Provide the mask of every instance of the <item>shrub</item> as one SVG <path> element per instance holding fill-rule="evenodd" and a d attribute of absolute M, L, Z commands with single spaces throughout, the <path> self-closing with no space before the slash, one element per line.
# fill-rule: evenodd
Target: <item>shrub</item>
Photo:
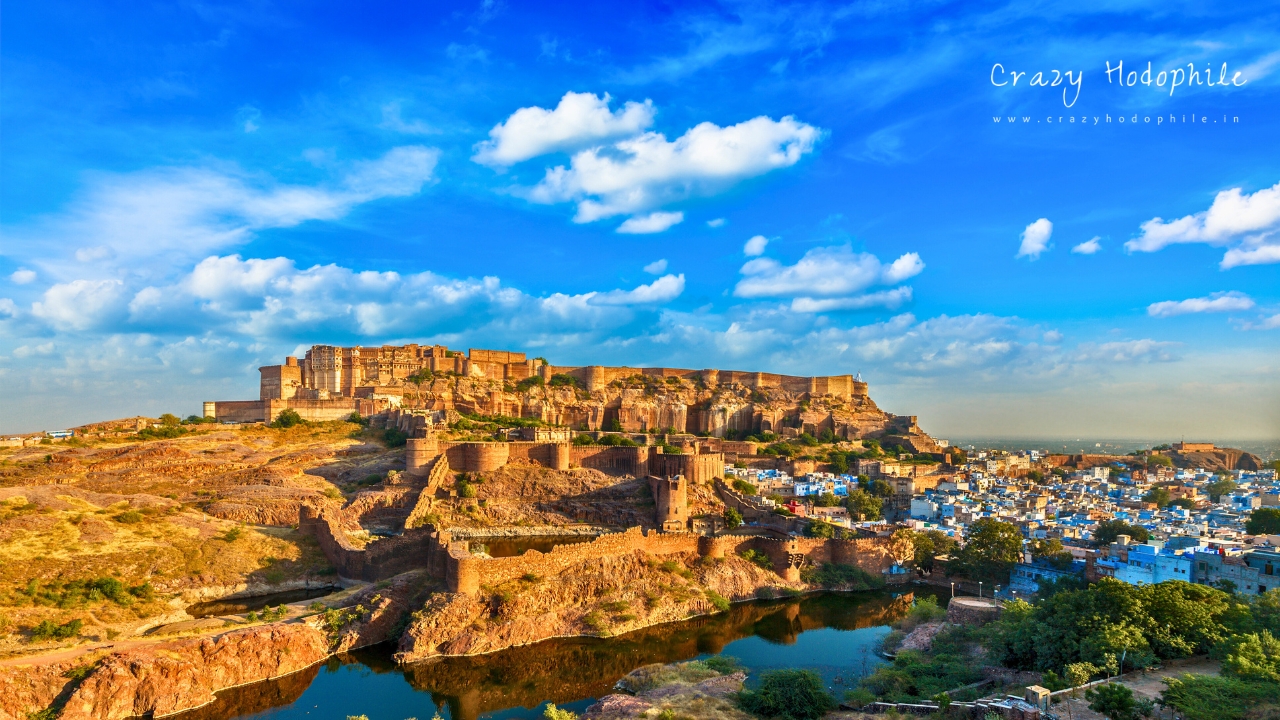
<path fill-rule="evenodd" d="M 602 613 L 598 611 L 592 611 L 583 617 L 583 623 L 589 628 L 597 632 L 602 632 L 607 628 L 609 623 Z"/>
<path fill-rule="evenodd" d="M 755 564 L 760 567 L 767 570 L 773 570 L 773 563 L 765 552 L 753 549 L 748 549 L 739 553 L 740 557 Z"/>
<path fill-rule="evenodd" d="M 457 487 L 458 496 L 462 498 L 473 498 L 477 497 L 477 490 L 472 484 L 464 480 L 458 480 Z"/>
<path fill-rule="evenodd" d="M 543 379 L 539 376 L 531 376 L 516 382 L 515 389 L 519 392 L 525 392 L 534 387 L 541 387 L 545 384 Z"/>
<path fill-rule="evenodd" d="M 31 641 L 49 640 L 47 639 L 61 640 L 77 636 L 83 626 L 83 620 L 75 619 L 61 625 L 55 625 L 51 620 L 44 620 L 31 630 Z"/>
<path fill-rule="evenodd" d="M 1167 687 L 1161 694 L 1161 702 L 1177 710 L 1184 720 L 1241 720 L 1268 717 L 1261 712 L 1280 703 L 1280 684 L 1269 682 L 1250 682 L 1230 677 L 1186 674 L 1179 678 L 1171 678 L 1164 681 Z"/>
<path fill-rule="evenodd" d="M 734 478 L 732 482 L 732 488 L 743 495 L 752 496 L 757 495 L 757 489 L 753 484 L 740 478 Z"/>
<path fill-rule="evenodd" d="M 130 509 L 115 516 L 114 519 L 118 522 L 125 524 L 135 524 L 140 522 L 143 520 L 143 516 L 139 511 Z"/>
<path fill-rule="evenodd" d="M 367 427 L 369 423 L 368 419 L 363 417 L 357 412 L 353 412 L 345 418 L 345 422 L 355 424 L 363 427 Z"/>
<path fill-rule="evenodd" d="M 825 691 L 822 680 L 815 672 L 807 670 L 781 670 L 763 673 L 758 690 L 741 692 L 738 698 L 740 706 L 746 711 L 763 718 L 779 718 L 783 720 L 815 720 L 836 707 L 835 700 Z"/>
<path fill-rule="evenodd" d="M 383 438 L 388 448 L 400 447 L 405 445 L 408 438 L 408 434 L 396 428 L 386 428 L 383 433 Z"/>
<path fill-rule="evenodd" d="M 1104 715 L 1111 720 L 1136 720 L 1135 705 L 1132 691 L 1126 685 L 1115 683 L 1105 683 L 1086 690 L 1085 696 L 1090 702 L 1089 708 Z"/>
<path fill-rule="evenodd" d="M 587 386 L 580 380 L 570 375 L 557 373 L 552 375 L 547 384 L 553 387 L 567 386 L 585 390 Z"/>
<path fill-rule="evenodd" d="M 724 612 L 730 609 L 730 601 L 714 590 L 708 589 L 705 594 L 708 600 L 716 610 L 718 612 Z"/>
<path fill-rule="evenodd" d="M 228 543 L 233 542 L 243 535 L 243 528 L 239 527 L 236 527 L 229 530 L 223 535 L 222 539 Z"/>
<path fill-rule="evenodd" d="M 543 716 L 546 720 L 577 720 L 577 714 L 567 710 L 558 709 L 555 704 L 549 703 L 544 711 Z"/>
<path fill-rule="evenodd" d="M 269 426 L 276 429 L 285 429 L 307 424 L 305 420 L 300 416 L 298 412 L 290 408 L 286 408 L 280 412 Z"/>
<path fill-rule="evenodd" d="M 801 570 L 801 578 L 804 582 L 821 586 L 825 588 L 837 588 L 856 591 L 875 589 L 883 586 L 883 581 L 879 578 L 875 577 L 855 566 L 824 563 L 818 567 L 810 566 Z"/>

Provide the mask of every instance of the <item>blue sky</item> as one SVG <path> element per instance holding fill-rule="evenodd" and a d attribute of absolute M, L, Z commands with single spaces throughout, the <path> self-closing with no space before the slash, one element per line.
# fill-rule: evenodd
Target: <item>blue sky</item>
<path fill-rule="evenodd" d="M 864 373 L 878 402 L 940 435 L 1280 438 L 1280 9 L 1272 3 L 1039 3 L 667 4 L 381 3 L 101 4 L 8 2 L 0 63 L 0 390 L 3 431 L 29 431 L 139 413 L 198 412 L 200 400 L 256 397 L 257 367 L 313 343 L 372 344 L 412 341 L 524 350 L 558 362 L 756 369 L 802 374 Z M 1132 86 L 1105 72 L 1122 61 Z"/>

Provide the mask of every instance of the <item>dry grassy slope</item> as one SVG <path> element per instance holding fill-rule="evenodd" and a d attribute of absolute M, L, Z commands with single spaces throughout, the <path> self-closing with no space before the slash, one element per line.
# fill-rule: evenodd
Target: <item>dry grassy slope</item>
<path fill-rule="evenodd" d="M 341 489 L 355 490 L 366 476 L 403 466 L 403 451 L 390 451 L 368 440 L 355 425 L 338 422 L 280 430 L 265 428 L 234 430 L 198 425 L 192 434 L 167 441 L 60 443 L 0 452 L 0 652 L 57 645 L 58 640 L 30 644 L 30 629 L 44 619 L 60 624 L 79 619 L 84 623 L 81 638 L 124 636 L 188 602 L 222 596 L 249 586 L 271 586 L 304 578 L 331 579 L 333 573 L 314 542 L 292 530 L 301 504 L 338 505 L 345 501 Z M 149 583 L 156 595 L 121 596 L 122 603 L 67 584 L 111 577 L 130 588 Z M 279 528 L 245 528 L 241 523 L 270 524 Z"/>
<path fill-rule="evenodd" d="M 495 471 L 465 475 L 476 491 L 476 498 L 451 497 L 437 499 L 430 510 L 443 527 L 484 527 L 518 525 L 551 525 L 578 522 L 624 526 L 653 526 L 655 522 L 655 507 L 646 479 L 618 479 L 593 469 L 576 468 L 569 471 L 558 471 L 538 466 L 512 464 Z M 710 486 L 695 486 L 689 491 L 690 513 L 723 513 L 724 508 Z"/>

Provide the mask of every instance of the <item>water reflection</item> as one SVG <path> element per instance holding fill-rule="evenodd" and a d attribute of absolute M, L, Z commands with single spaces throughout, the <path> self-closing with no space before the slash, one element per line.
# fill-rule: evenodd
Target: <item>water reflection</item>
<path fill-rule="evenodd" d="M 256 611 L 271 607 L 325 596 L 333 593 L 341 588 L 335 586 L 330 587 L 294 590 L 251 597 L 227 600 L 217 600 L 194 604 L 188 607 L 186 612 L 194 618 L 212 617 Z"/>
<path fill-rule="evenodd" d="M 830 594 L 799 599 L 734 605 L 727 613 L 644 629 L 610 639 L 577 638 L 552 640 L 482 656 L 437 659 L 404 667 L 393 664 L 390 645 L 358 651 L 293 676 L 226 691 L 210 706 L 178 716 L 182 720 L 342 718 L 349 714 L 368 714 L 371 720 L 431 717 L 437 710 L 451 720 L 532 717 L 545 701 L 581 711 L 595 698 L 611 692 L 615 681 L 635 668 L 652 663 L 665 663 L 725 652 L 741 659 L 750 670 L 800 666 L 817 668 L 830 682 L 848 681 L 864 674 L 878 662 L 872 653 L 876 642 L 887 630 L 884 626 L 907 611 L 913 594 L 868 593 L 852 595 Z"/>
<path fill-rule="evenodd" d="M 558 536 L 542 535 L 540 536 L 510 537 L 477 537 L 470 540 L 469 548 L 472 553 L 483 552 L 494 558 L 517 556 L 529 550 L 536 550 L 543 553 L 549 553 L 555 546 L 591 542 L 597 536 L 583 535 Z"/>

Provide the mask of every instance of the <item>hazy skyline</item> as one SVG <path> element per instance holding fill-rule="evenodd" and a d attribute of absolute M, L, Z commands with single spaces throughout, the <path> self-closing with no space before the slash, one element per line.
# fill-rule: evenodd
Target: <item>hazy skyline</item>
<path fill-rule="evenodd" d="M 133 414 L 199 413 L 201 400 L 256 398 L 258 368 L 316 344 L 430 343 L 525 351 L 560 364 L 708 367 L 802 374 L 863 373 L 878 404 L 940 436 L 1280 439 L 1280 9 L 1271 3 L 945 3 L 899 7 L 871 4 L 530 5 L 494 1 L 410 7 L 274 3 L 111 7 L 75 2 L 9 3 L 0 36 L 0 402 L 0 433 L 53 429 Z"/>

